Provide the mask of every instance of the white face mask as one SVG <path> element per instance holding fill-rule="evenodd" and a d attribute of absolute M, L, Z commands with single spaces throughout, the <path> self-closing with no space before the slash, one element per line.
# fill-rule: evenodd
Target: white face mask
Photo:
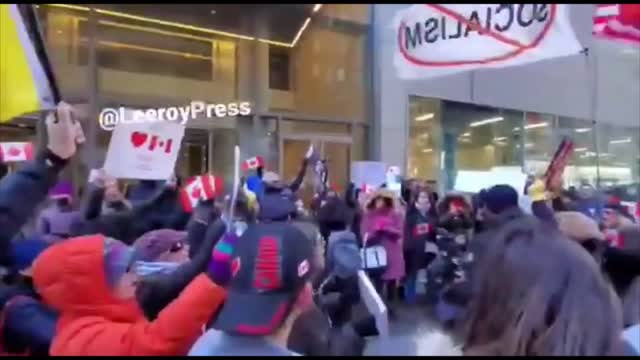
<path fill-rule="evenodd" d="M 151 262 L 137 261 L 134 265 L 135 272 L 137 276 L 143 277 L 151 275 L 160 274 L 169 274 L 176 270 L 180 264 L 172 262 L 160 262 L 162 261 L 155 262 Z"/>

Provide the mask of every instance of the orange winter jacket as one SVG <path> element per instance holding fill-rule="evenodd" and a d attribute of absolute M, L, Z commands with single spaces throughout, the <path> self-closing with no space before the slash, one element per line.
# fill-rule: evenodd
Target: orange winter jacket
<path fill-rule="evenodd" d="M 51 247 L 41 254 L 34 263 L 33 270 L 34 285 L 45 303 L 60 312 L 60 318 L 50 352 L 53 356 L 62 355 L 89 356 L 102 355 L 121 356 L 186 355 L 190 347 L 202 333 L 202 328 L 224 301 L 225 291 L 203 274 L 192 281 L 175 300 L 164 309 L 152 323 L 146 320 L 135 299 L 125 301 L 115 298 L 109 289 L 104 269 L 104 236 L 94 235 L 67 240 Z"/>

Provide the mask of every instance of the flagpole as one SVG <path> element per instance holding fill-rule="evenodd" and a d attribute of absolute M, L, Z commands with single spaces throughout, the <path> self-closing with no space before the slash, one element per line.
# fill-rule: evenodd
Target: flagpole
<path fill-rule="evenodd" d="M 598 77 L 597 58 L 589 48 L 585 48 L 583 51 L 585 58 L 585 62 L 589 77 L 588 81 L 589 101 L 589 114 L 592 126 L 592 140 L 594 145 L 596 172 L 596 188 L 600 188 L 600 157 L 597 130 L 597 122 L 596 120 L 597 116 L 598 84 Z M 590 67 L 592 71 L 589 71 Z"/>

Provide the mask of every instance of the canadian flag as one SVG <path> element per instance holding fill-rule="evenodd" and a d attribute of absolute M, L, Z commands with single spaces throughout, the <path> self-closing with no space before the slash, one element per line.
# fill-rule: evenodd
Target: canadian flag
<path fill-rule="evenodd" d="M 593 34 L 597 37 L 603 38 L 609 40 L 621 42 L 635 46 L 640 47 L 640 4 L 596 4 L 596 12 L 593 19 Z"/>
<path fill-rule="evenodd" d="M 0 161 L 5 163 L 27 161 L 33 159 L 33 145 L 28 142 L 4 142 L 0 144 Z"/>
<path fill-rule="evenodd" d="M 422 223 L 415 226 L 414 231 L 414 236 L 418 236 L 425 235 L 431 232 L 431 225 L 426 223 Z"/>
<path fill-rule="evenodd" d="M 249 159 L 245 160 L 242 167 L 244 172 L 245 171 L 254 170 L 260 167 L 264 167 L 264 162 L 263 158 L 259 156 L 256 156 Z"/>
<path fill-rule="evenodd" d="M 374 187 L 366 183 L 362 185 L 360 189 L 364 194 L 370 194 L 374 192 L 375 191 L 375 187 Z"/>
<path fill-rule="evenodd" d="M 207 174 L 194 177 L 188 180 L 186 184 L 181 191 L 181 200 L 183 208 L 186 212 L 192 212 L 200 200 L 208 200 L 222 193 L 223 191 L 223 181 L 220 177 Z"/>

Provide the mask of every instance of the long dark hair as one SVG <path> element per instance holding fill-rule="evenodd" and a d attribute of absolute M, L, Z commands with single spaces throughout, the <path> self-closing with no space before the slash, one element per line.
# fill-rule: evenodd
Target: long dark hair
<path fill-rule="evenodd" d="M 577 244 L 566 238 L 557 230 L 544 226 L 534 218 L 526 217 L 507 224 L 488 245 L 488 252 L 478 263 L 477 279 L 474 285 L 474 296 L 471 302 L 465 342 L 465 353 L 474 355 L 537 356 L 599 356 L 617 354 L 620 350 L 620 336 L 622 328 L 620 302 L 593 259 Z"/>

